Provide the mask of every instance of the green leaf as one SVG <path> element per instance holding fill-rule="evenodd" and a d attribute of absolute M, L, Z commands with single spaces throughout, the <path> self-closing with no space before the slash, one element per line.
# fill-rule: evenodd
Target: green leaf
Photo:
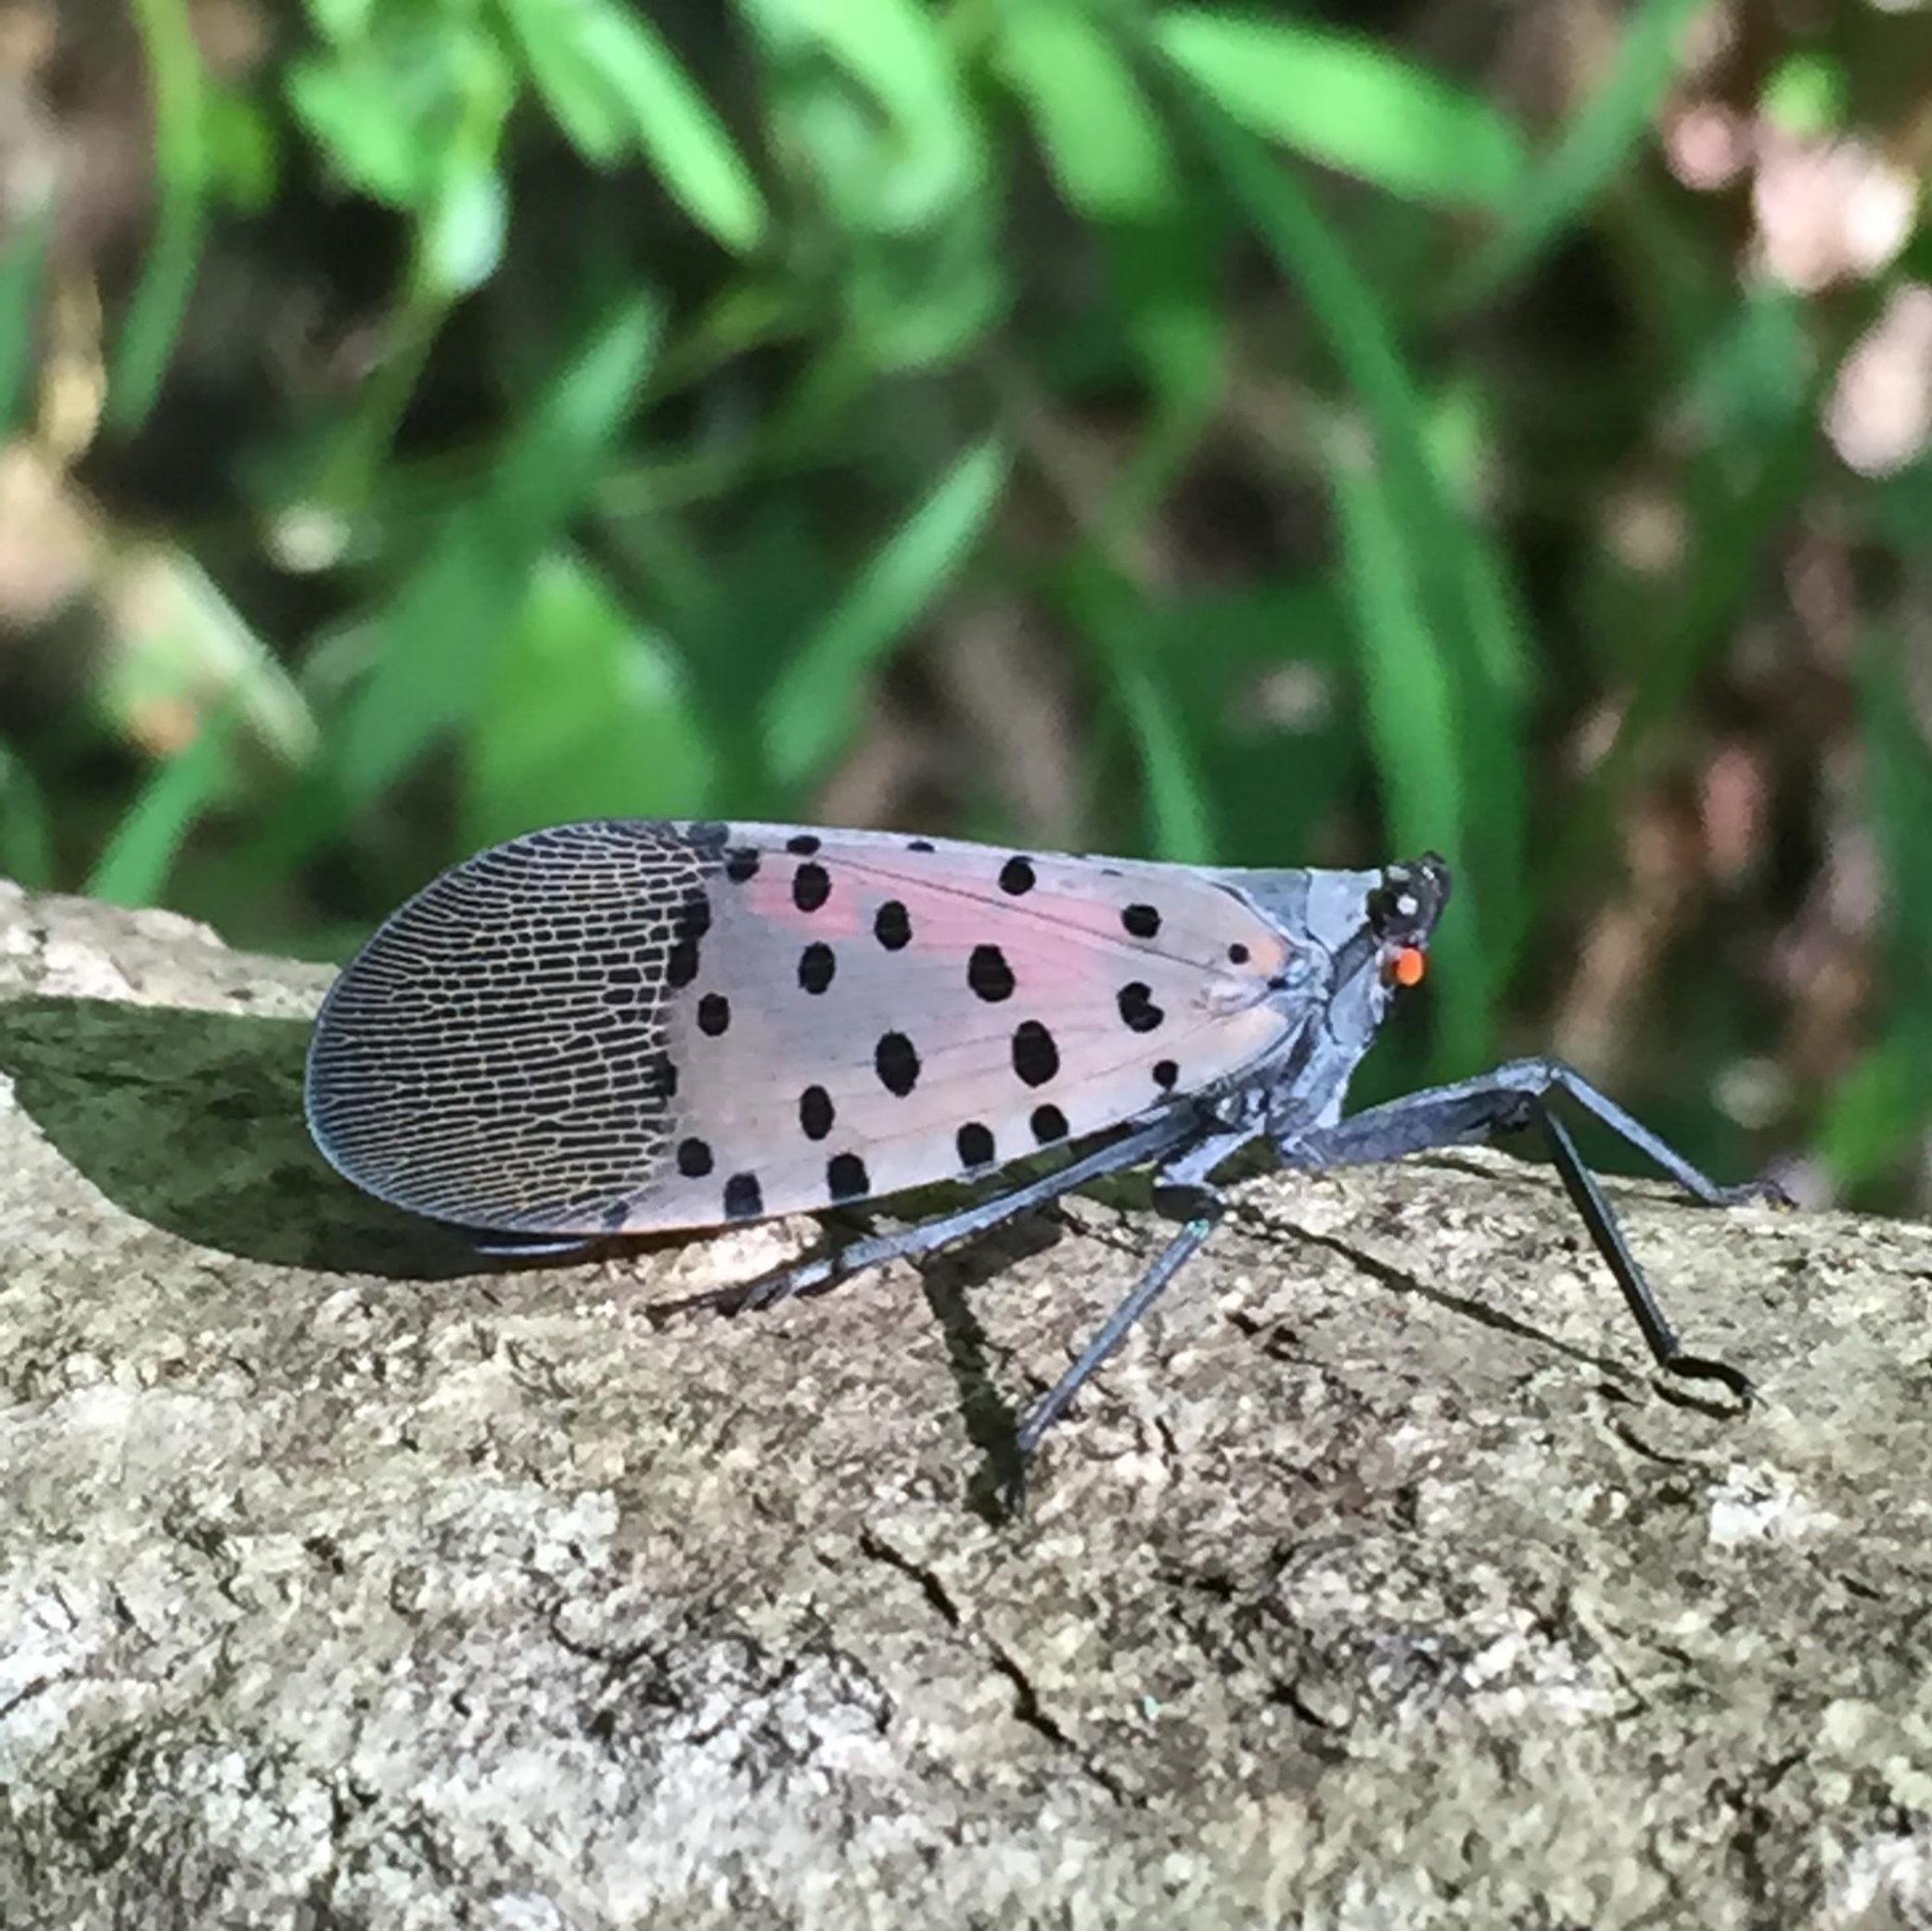
<path fill-rule="evenodd" d="M 1135 584 L 1092 546 L 1078 555 L 1065 576 L 1070 615 L 1100 656 L 1106 696 L 1121 711 L 1137 755 L 1146 804 L 1150 847 L 1158 857 L 1183 863 L 1208 863 L 1218 855 L 1207 799 L 1207 787 L 1179 707 L 1167 688 L 1158 647 L 1164 633 L 1163 617 Z"/>
<path fill-rule="evenodd" d="M 504 181 L 493 167 L 485 166 L 450 174 L 418 226 L 417 267 L 424 285 L 440 301 L 475 291 L 493 275 L 501 262 L 508 215 Z"/>
<path fill-rule="evenodd" d="M 966 453 L 870 563 L 841 602 L 804 640 L 777 681 L 763 709 L 763 736 L 768 761 L 779 781 L 794 785 L 821 771 L 841 748 L 854 726 L 866 681 L 882 665 L 973 550 L 1000 495 L 1007 473 L 1008 454 L 998 441 L 990 437 Z"/>
<path fill-rule="evenodd" d="M 1145 664 L 1123 663 L 1114 695 L 1124 710 L 1136 746 L 1145 780 L 1153 850 L 1156 856 L 1187 863 L 1208 863 L 1213 859 L 1216 842 L 1207 806 L 1206 790 L 1193 751 L 1168 696 Z"/>
<path fill-rule="evenodd" d="M 333 59 L 311 58 L 294 63 L 285 86 L 293 113 L 342 181 L 392 207 L 416 206 L 424 197 L 425 155 L 419 121 L 383 83 L 385 75 Z"/>
<path fill-rule="evenodd" d="M 55 224 L 51 199 L 22 219 L 7 248 L 0 250 L 0 435 L 18 433 L 32 419 L 35 404 L 36 328 L 48 249 Z"/>
<path fill-rule="evenodd" d="M 585 160 L 599 167 L 608 167 L 632 150 L 635 130 L 606 71 L 591 54 L 582 29 L 585 9 L 561 0 L 500 0 L 501 11 L 516 41 L 535 89 L 569 142 Z"/>
<path fill-rule="evenodd" d="M 340 725 L 334 769 L 352 807 L 369 803 L 420 753 L 472 710 L 491 673 L 496 649 L 517 618 L 526 579 L 582 504 L 629 414 L 656 341 L 660 319 L 653 303 L 629 298 L 597 324 L 523 423 L 475 500 L 453 512 L 427 556 L 377 617 L 375 664 Z"/>
<path fill-rule="evenodd" d="M 52 835 L 45 799 L 30 767 L 9 745 L 0 739 L 0 876 L 30 889 L 51 889 L 55 883 Z"/>
<path fill-rule="evenodd" d="M 800 6 L 796 0 L 748 0 L 748 9 L 757 16 L 780 49 L 812 41 L 867 89 L 906 134 L 935 149 L 958 154 L 977 150 L 979 144 L 955 58 L 936 17 L 915 0 L 824 0 Z"/>
<path fill-rule="evenodd" d="M 1890 1025 L 1881 1039 L 1864 1050 L 1836 1080 L 1817 1131 L 1818 1152 L 1838 1186 L 1849 1191 L 1869 1187 L 1891 1172 L 1923 1134 L 1932 1111 L 1932 1090 L 1928 1090 L 1925 1069 L 1932 1061 L 1932 1031 L 1920 1020 L 1907 1020 Z"/>
<path fill-rule="evenodd" d="M 134 0 L 149 71 L 154 116 L 155 174 L 160 202 L 138 281 L 124 313 L 114 350 L 109 393 L 109 418 L 124 432 L 145 422 L 156 401 L 193 290 L 200 261 L 208 180 L 202 66 L 184 0 Z"/>
<path fill-rule="evenodd" d="M 294 60 L 284 85 L 290 108 L 340 177 L 370 197 L 414 214 L 434 209 L 456 183 L 496 167 L 505 121 L 517 96 L 517 75 L 495 34 L 457 9 L 436 10 L 388 6 L 343 34 L 339 42 Z"/>
<path fill-rule="evenodd" d="M 1338 434 L 1331 438 L 1330 479 L 1341 541 L 1343 588 L 1351 607 L 1370 742 L 1390 832 L 1399 855 L 1413 858 L 1432 848 L 1456 856 L 1465 847 L 1465 800 L 1453 680 L 1433 633 L 1397 494 L 1378 473 L 1365 446 Z M 1470 907 L 1465 880 L 1433 944 L 1442 969 L 1434 977 L 1444 1057 L 1454 1065 L 1475 1064 L 1486 1053 L 1488 972 L 1482 969 L 1478 942 L 1480 909 Z"/>
<path fill-rule="evenodd" d="M 531 77 L 566 132 L 587 158 L 607 165 L 633 144 L 646 155 L 680 207 L 725 247 L 742 253 L 759 245 L 768 228 L 767 210 L 755 180 L 719 119 L 644 13 L 601 0 L 505 0 L 505 13 L 530 63 Z"/>
<path fill-rule="evenodd" d="M 677 659 L 662 638 L 636 631 L 597 575 L 578 556 L 558 553 L 540 562 L 517 621 L 504 642 L 469 729 L 466 761 L 465 841 L 472 848 L 494 843 L 535 825 L 604 816 L 703 817 L 710 807 L 715 757 Z"/>
<path fill-rule="evenodd" d="M 207 713 L 188 747 L 160 766 L 115 830 L 87 880 L 86 894 L 108 902 L 136 907 L 158 903 L 189 830 L 231 785 L 229 746 L 234 713 L 224 707 Z"/>
<path fill-rule="evenodd" d="M 1059 189 L 1071 209 L 1101 223 L 1146 220 L 1171 209 L 1176 198 L 1176 169 L 1169 140 L 1127 63 L 1109 38 L 1075 8 L 1045 0 L 1026 0 L 1007 12 L 1002 21 L 997 59 L 1005 79 L 1026 105 Z"/>
<path fill-rule="evenodd" d="M 1568 117 L 1556 149 L 1537 162 L 1500 211 L 1503 223 L 1454 278 L 1443 305 L 1452 310 L 1480 305 L 1564 236 L 1629 164 L 1634 153 L 1653 141 L 1657 112 L 1680 70 L 1680 47 L 1695 21 L 1708 9 L 1711 0 L 1641 0 L 1628 16 L 1621 41 L 1604 83 L 1584 106 Z"/>
<path fill-rule="evenodd" d="M 1456 759 L 1455 817 L 1434 826 L 1396 819 L 1395 830 L 1436 846 L 1460 863 L 1456 895 L 1438 945 L 1456 957 L 1457 985 L 1438 1008 L 1443 1017 L 1441 1071 L 1465 1069 L 1478 1057 L 1487 1025 L 1480 1015 L 1498 991 L 1521 938 L 1514 907 L 1520 881 L 1523 797 L 1520 646 L 1505 564 L 1447 490 L 1434 450 L 1431 416 L 1381 304 L 1292 177 L 1240 129 L 1203 102 L 1199 118 L 1208 147 L 1287 282 L 1303 299 L 1368 421 L 1367 447 L 1349 441 L 1354 426 L 1331 434 L 1329 447 L 1339 504 L 1354 519 L 1355 555 L 1377 543 L 1399 555 L 1404 587 L 1355 582 L 1359 622 L 1375 630 L 1386 653 L 1426 638 L 1448 689 L 1452 729 L 1445 733 L 1429 700 L 1417 725 Z M 1392 734 L 1372 741 L 1390 808 L 1418 812 L 1427 799 L 1442 808 L 1452 793 L 1438 771 L 1426 781 L 1385 761 L 1398 754 Z M 1363 601 L 1375 594 L 1400 599 L 1388 607 Z"/>
<path fill-rule="evenodd" d="M 265 101 L 242 92 L 210 87 L 204 96 L 203 126 L 211 187 L 223 204 L 250 217 L 262 215 L 272 207 L 280 180 L 277 135 L 279 117 L 272 119 Z"/>
<path fill-rule="evenodd" d="M 1764 121 L 1785 134 L 1802 141 L 1818 141 L 1841 130 L 1846 122 L 1849 83 L 1843 61 L 1813 50 L 1800 49 L 1785 56 L 1768 79 L 1759 97 Z"/>
<path fill-rule="evenodd" d="M 1526 166 L 1526 148 L 1517 127 L 1502 111 L 1368 40 L 1300 23 L 1179 8 L 1158 15 L 1153 30 L 1156 45 L 1194 86 L 1250 131 L 1405 197 L 1453 207 L 1503 210 L 1519 190 Z"/>

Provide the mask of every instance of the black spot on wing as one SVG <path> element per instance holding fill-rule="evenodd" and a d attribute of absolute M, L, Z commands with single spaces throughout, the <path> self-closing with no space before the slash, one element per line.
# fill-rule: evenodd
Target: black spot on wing
<path fill-rule="evenodd" d="M 685 987 L 697 978 L 701 961 L 700 945 L 711 924 L 711 913 L 708 896 L 700 889 L 685 897 L 673 922 L 673 940 L 667 966 L 667 982 L 672 989 Z"/>
<path fill-rule="evenodd" d="M 793 905 L 801 912 L 815 912 L 826 902 L 831 888 L 829 876 L 823 865 L 808 862 L 798 866 L 792 884 Z"/>
<path fill-rule="evenodd" d="M 1011 1041 L 1012 1064 L 1018 1078 L 1030 1087 L 1038 1087 L 1052 1080 L 1059 1070 L 1059 1055 L 1053 1035 L 1043 1024 L 1035 1019 L 1028 1019 L 1016 1029 Z"/>
<path fill-rule="evenodd" d="M 814 941 L 804 948 L 800 955 L 798 969 L 798 981 L 801 989 L 811 994 L 823 994 L 831 984 L 836 971 L 836 955 L 831 946 L 822 941 Z"/>
<path fill-rule="evenodd" d="M 959 1127 L 955 1139 L 956 1149 L 962 1164 L 968 1169 L 989 1165 L 994 1160 L 996 1152 L 994 1135 L 982 1122 L 969 1121 Z"/>
<path fill-rule="evenodd" d="M 726 1220 L 757 1219 L 763 1211 L 761 1183 L 755 1172 L 743 1171 L 728 1177 L 723 1192 L 723 1209 Z"/>
<path fill-rule="evenodd" d="M 1030 1129 L 1037 1144 L 1045 1145 L 1066 1138 L 1068 1131 L 1068 1121 L 1059 1107 L 1050 1104 L 1044 1104 L 1033 1109 L 1030 1120 Z"/>
<path fill-rule="evenodd" d="M 1015 855 L 1007 860 L 1002 867 L 998 881 L 1003 890 L 1013 896 L 1020 896 L 1031 890 L 1036 883 L 1036 875 L 1033 865 L 1023 856 Z"/>
<path fill-rule="evenodd" d="M 907 907 L 899 900 L 889 900 L 880 906 L 874 922 L 874 933 L 878 943 L 886 950 L 895 952 L 902 949 L 911 942 L 912 927 Z"/>
<path fill-rule="evenodd" d="M 980 944 L 974 948 L 969 957 L 966 978 L 969 989 L 981 1000 L 991 1003 L 1003 1002 L 1012 995 L 1016 983 L 1013 972 L 1001 948 L 992 944 Z"/>
<path fill-rule="evenodd" d="M 909 1096 L 916 1085 L 920 1071 L 920 1060 L 912 1041 L 902 1032 L 889 1031 L 879 1038 L 875 1050 L 875 1069 L 880 1081 L 888 1091 L 900 1097 Z"/>
<path fill-rule="evenodd" d="M 844 1152 L 833 1157 L 826 1164 L 826 1187 L 833 1201 L 844 1201 L 861 1197 L 870 1191 L 869 1176 L 863 1157 L 850 1152 Z"/>
<path fill-rule="evenodd" d="M 829 1135 L 836 1119 L 836 1108 L 825 1086 L 814 1084 L 804 1089 L 800 1097 L 799 1115 L 801 1131 L 809 1140 L 821 1141 Z"/>

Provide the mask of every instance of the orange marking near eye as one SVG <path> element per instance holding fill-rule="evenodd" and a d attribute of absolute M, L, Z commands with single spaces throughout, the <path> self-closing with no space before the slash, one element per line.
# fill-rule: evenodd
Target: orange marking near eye
<path fill-rule="evenodd" d="M 1386 968 L 1388 977 L 1394 984 L 1406 988 L 1419 984 L 1425 977 L 1427 969 L 1427 955 L 1421 948 L 1412 945 L 1401 948 L 1393 954 Z"/>

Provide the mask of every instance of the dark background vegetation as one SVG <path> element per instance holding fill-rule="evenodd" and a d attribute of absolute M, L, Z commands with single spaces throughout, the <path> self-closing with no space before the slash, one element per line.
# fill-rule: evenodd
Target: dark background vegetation
<path fill-rule="evenodd" d="M 1804 1197 L 1923 1205 L 1932 1081 L 1932 8 L 1903 4 L 1426 0 L 1239 11 L 1127 0 L 11 0 L 0 23 L 0 869 L 25 882 L 191 911 L 248 944 L 340 957 L 397 899 L 473 847 L 542 822 L 604 812 L 880 825 L 1195 861 L 1357 863 L 1437 847 L 1459 872 L 1432 976 L 1367 1075 L 1377 1089 L 1529 1049 L 1567 1054 L 1726 1178 L 1771 1166 Z"/>

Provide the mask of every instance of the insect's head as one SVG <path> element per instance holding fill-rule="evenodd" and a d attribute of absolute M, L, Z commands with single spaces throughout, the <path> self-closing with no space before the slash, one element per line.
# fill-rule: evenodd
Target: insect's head
<path fill-rule="evenodd" d="M 1281 875 L 1273 912 L 1285 934 L 1300 942 L 1299 955 L 1309 969 L 1298 984 L 1283 987 L 1282 1003 L 1300 1021 L 1293 1037 L 1292 1077 L 1278 1080 L 1267 1093 L 1269 1131 L 1285 1144 L 1311 1127 L 1333 1123 L 1338 1116 L 1353 1069 L 1367 1052 L 1400 989 L 1418 983 L 1426 972 L 1427 947 L 1451 887 L 1444 861 L 1431 854 L 1374 871 L 1317 869 Z"/>
<path fill-rule="evenodd" d="M 1386 866 L 1376 886 L 1369 893 L 1366 907 L 1368 927 L 1376 948 L 1379 975 L 1388 986 L 1410 987 L 1419 983 L 1426 974 L 1427 943 L 1450 892 L 1451 877 L 1446 863 L 1434 852 L 1416 860 Z"/>
<path fill-rule="evenodd" d="M 1337 938 L 1330 940 L 1329 1017 L 1337 1037 L 1355 1041 L 1357 1054 L 1365 1049 L 1398 991 L 1418 984 L 1426 975 L 1428 943 L 1450 890 L 1450 874 L 1442 859 L 1430 853 L 1417 860 L 1390 864 L 1377 872 L 1312 875 L 1322 880 Z"/>

